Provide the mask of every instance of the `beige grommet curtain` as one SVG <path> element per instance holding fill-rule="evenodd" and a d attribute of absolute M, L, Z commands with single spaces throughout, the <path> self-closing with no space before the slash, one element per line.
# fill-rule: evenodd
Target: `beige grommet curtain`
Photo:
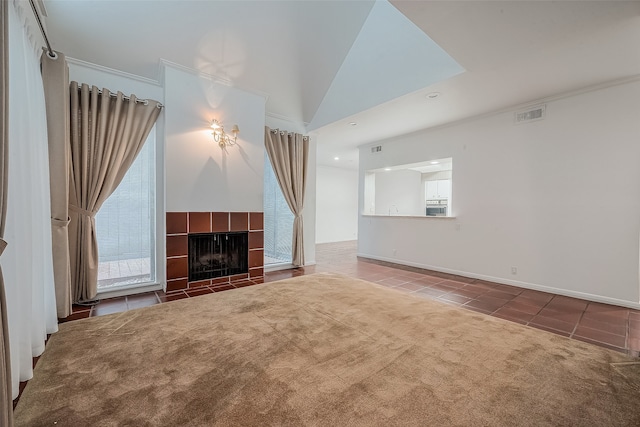
<path fill-rule="evenodd" d="M 70 90 L 71 94 L 71 165 L 69 203 L 69 234 L 71 277 L 73 296 L 73 302 L 93 300 L 97 295 L 98 251 L 95 227 L 95 215 L 105 201 L 117 187 L 140 151 L 161 110 L 161 106 L 158 102 L 149 100 L 140 101 L 132 94 L 128 100 L 121 92 L 113 94 L 106 89 L 100 89 L 83 84 L 79 87 L 77 82 L 71 82 Z"/>
<path fill-rule="evenodd" d="M 8 62 L 8 2 L 1 0 L 0 5 L 0 85 L 0 220 L 0 257 L 7 244 L 4 240 L 5 221 L 6 219 L 8 148 L 8 95 L 9 91 Z M 9 427 L 13 426 L 13 412 L 11 371 L 6 300 L 3 276 L 0 267 L 0 400 L 0 425 Z"/>
<path fill-rule="evenodd" d="M 68 227 L 70 220 L 68 213 L 69 195 L 69 169 L 70 147 L 69 106 L 69 73 L 65 55 L 55 51 L 56 57 L 51 57 L 45 49 L 41 56 L 42 77 L 45 93 L 49 155 L 49 164 L 51 207 L 51 221 L 53 266 L 57 313 L 57 318 L 65 318 L 71 314 L 72 300 L 69 253 Z"/>
<path fill-rule="evenodd" d="M 301 134 L 278 130 L 265 127 L 265 148 L 269 158 L 276 177 L 285 199 L 294 216 L 292 244 L 292 264 L 297 267 L 304 265 L 303 225 L 302 213 L 304 201 L 309 144 L 309 138 Z"/>

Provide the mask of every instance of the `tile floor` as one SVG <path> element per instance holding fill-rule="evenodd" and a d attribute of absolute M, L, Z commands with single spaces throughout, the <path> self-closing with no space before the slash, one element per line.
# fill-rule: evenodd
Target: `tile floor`
<path fill-rule="evenodd" d="M 335 272 L 377 283 L 404 292 L 493 316 L 626 353 L 636 357 L 640 356 L 640 311 L 505 285 L 393 264 L 358 258 L 356 254 L 356 241 L 317 245 L 316 266 L 265 273 L 265 277 L 258 280 L 244 280 L 228 284 L 167 293 L 160 291 L 104 300 L 94 307 L 74 306 L 74 313 L 63 321 L 67 321 L 119 312 L 179 299 L 197 296 L 307 274 L 326 271 Z"/>

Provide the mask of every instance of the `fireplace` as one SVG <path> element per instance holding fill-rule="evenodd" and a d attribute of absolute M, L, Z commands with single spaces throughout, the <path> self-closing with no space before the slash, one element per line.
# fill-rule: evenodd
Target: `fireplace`
<path fill-rule="evenodd" d="M 227 232 L 225 233 L 212 233 L 190 234 L 188 238 L 188 280 L 191 282 L 239 274 L 248 273 L 248 232 Z"/>
<path fill-rule="evenodd" d="M 209 286 L 223 286 L 244 281 L 262 282 L 264 274 L 264 245 L 263 212 L 166 212 L 166 288 L 167 292 L 181 290 L 198 292 L 198 288 Z M 205 247 L 206 254 L 200 255 L 192 271 L 190 271 L 190 255 L 195 250 L 190 242 L 192 236 L 199 240 L 200 236 L 210 236 L 214 234 L 225 235 L 224 242 L 217 242 L 233 252 L 238 250 L 247 258 L 244 265 L 237 261 L 237 256 L 226 257 L 221 255 L 214 240 L 214 245 L 210 248 Z M 235 242 L 237 234 L 244 234 L 245 249 L 240 250 L 236 247 L 243 242 Z M 203 279 L 195 279 L 195 277 L 208 277 Z M 242 273 L 235 273 L 241 269 Z"/>

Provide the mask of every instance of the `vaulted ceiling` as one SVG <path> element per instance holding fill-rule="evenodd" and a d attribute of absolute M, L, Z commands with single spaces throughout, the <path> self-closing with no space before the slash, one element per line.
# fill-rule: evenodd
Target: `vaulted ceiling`
<path fill-rule="evenodd" d="M 71 57 L 153 79 L 157 78 L 160 59 L 212 74 L 239 88 L 267 95 L 267 114 L 305 124 L 308 131 L 318 136 L 318 163 L 346 167 L 357 166 L 357 145 L 450 122 L 579 89 L 640 74 L 640 1 L 621 1 L 369 1 L 301 0 L 297 1 L 79 0 L 45 0 L 47 29 L 54 48 Z M 434 91 L 441 95 L 434 99 L 424 96 Z"/>

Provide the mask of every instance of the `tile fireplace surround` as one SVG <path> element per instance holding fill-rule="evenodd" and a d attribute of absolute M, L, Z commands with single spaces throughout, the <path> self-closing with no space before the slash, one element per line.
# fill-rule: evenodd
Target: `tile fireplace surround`
<path fill-rule="evenodd" d="M 264 277 L 264 245 L 263 212 L 166 212 L 166 246 L 167 292 L 176 290 L 197 288 L 202 286 L 222 284 L 243 279 Z M 249 269 L 248 273 L 191 282 L 188 279 L 188 234 L 193 233 L 207 233 L 228 232 L 231 231 L 248 231 L 248 263 Z"/>

